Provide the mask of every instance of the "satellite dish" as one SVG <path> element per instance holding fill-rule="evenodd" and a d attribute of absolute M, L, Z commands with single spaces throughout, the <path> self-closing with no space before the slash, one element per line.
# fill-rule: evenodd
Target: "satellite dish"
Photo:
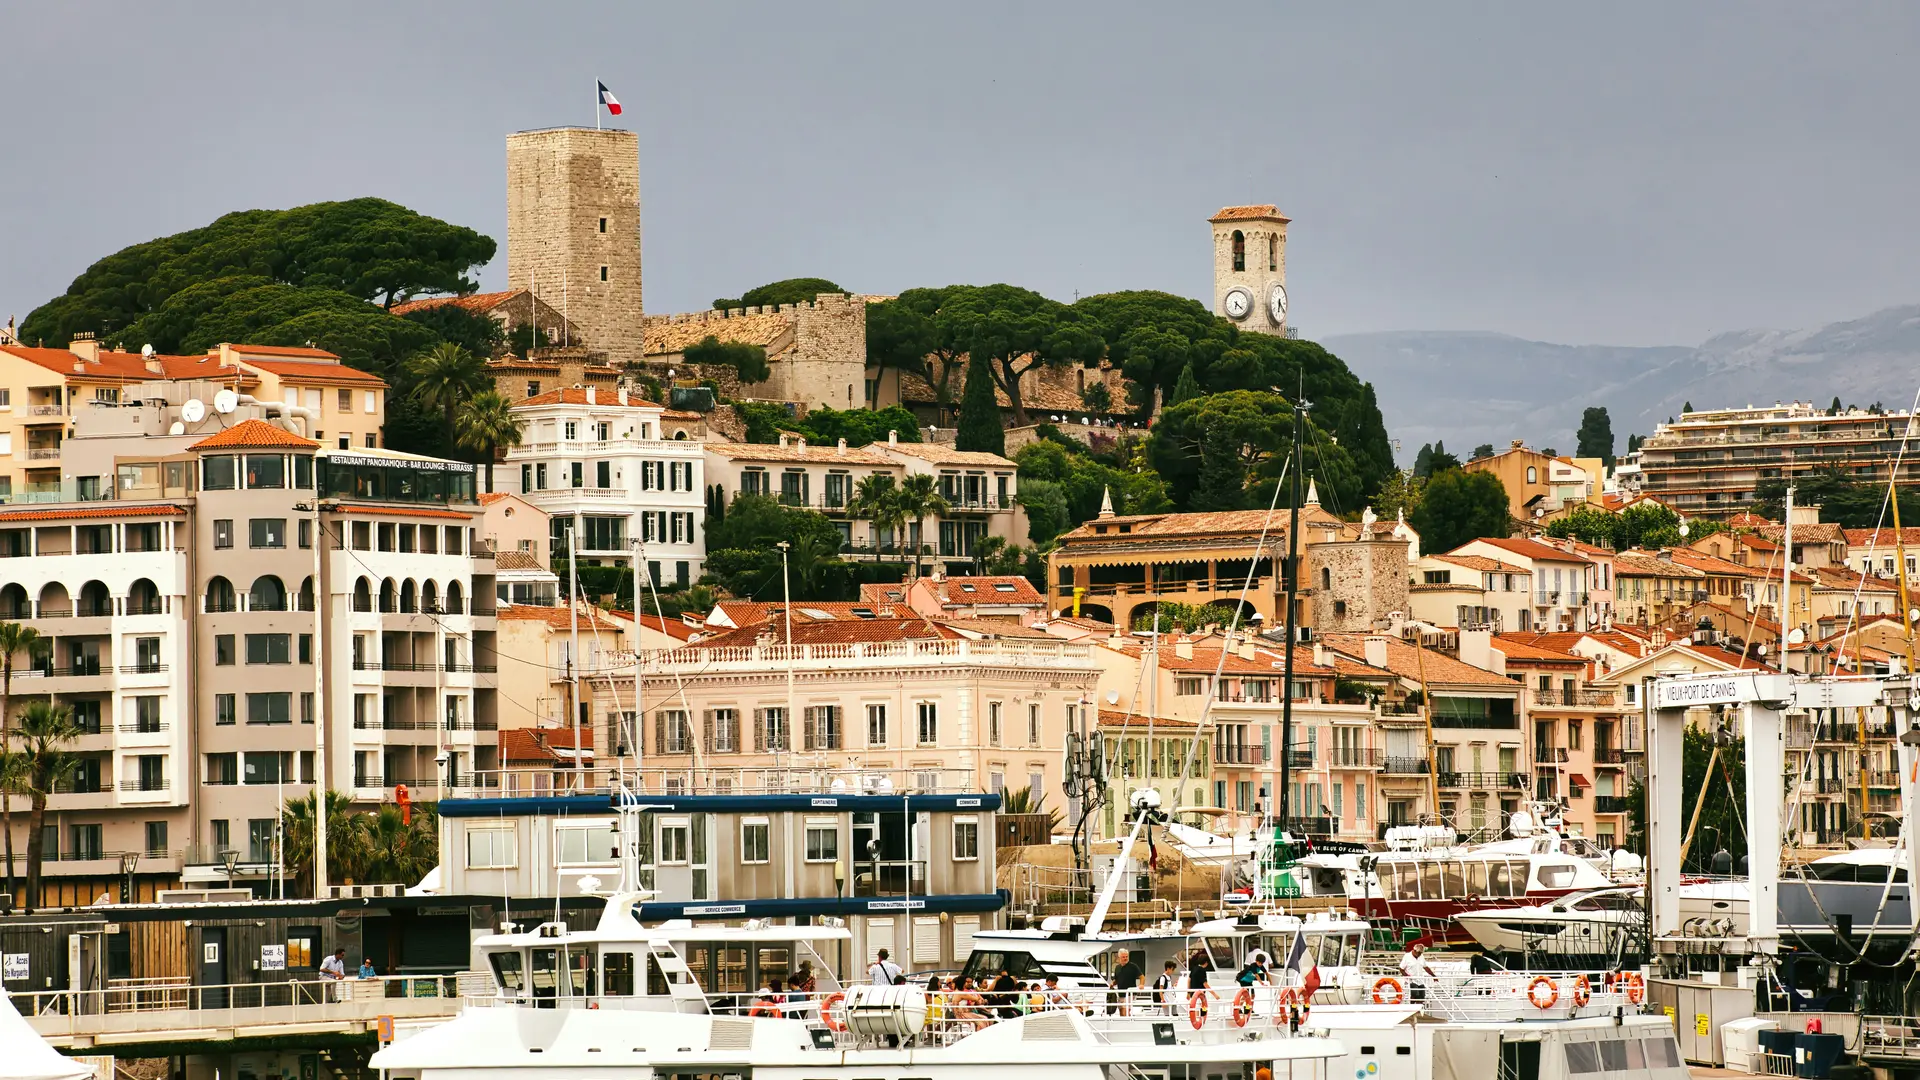
<path fill-rule="evenodd" d="M 234 412 L 238 403 L 238 395 L 230 389 L 223 389 L 217 392 L 213 400 L 213 406 L 216 412 L 223 414 L 230 414 Z"/>
<path fill-rule="evenodd" d="M 1113 705 L 1117 704 L 1118 698 L 1117 690 L 1109 690 L 1106 695 L 1106 700 L 1109 705 Z"/>
<path fill-rule="evenodd" d="M 1798 645 L 1805 641 L 1805 634 L 1803 630 L 1799 628 L 1795 628 L 1788 633 L 1787 640 L 1790 645 Z"/>
<path fill-rule="evenodd" d="M 185 425 L 177 421 L 170 425 L 168 434 L 177 436 L 185 433 Z"/>
<path fill-rule="evenodd" d="M 150 360 L 153 356 L 155 351 L 151 344 L 143 344 L 141 352 L 142 357 Z"/>
<path fill-rule="evenodd" d="M 190 424 L 199 422 L 205 418 L 206 412 L 205 404 L 199 398 L 191 398 L 184 402 L 181 408 L 181 417 L 185 422 Z"/>

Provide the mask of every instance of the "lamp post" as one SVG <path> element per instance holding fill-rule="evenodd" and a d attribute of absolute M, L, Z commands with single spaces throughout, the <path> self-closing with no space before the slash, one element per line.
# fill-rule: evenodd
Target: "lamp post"
<path fill-rule="evenodd" d="M 139 857 L 137 852 L 128 851 L 121 854 L 120 861 L 123 878 L 123 888 L 121 898 L 121 904 L 132 903 L 133 876 Z"/>
<path fill-rule="evenodd" d="M 218 852 L 225 870 L 229 891 L 233 888 L 234 877 L 239 853 L 235 848 L 224 848 Z"/>

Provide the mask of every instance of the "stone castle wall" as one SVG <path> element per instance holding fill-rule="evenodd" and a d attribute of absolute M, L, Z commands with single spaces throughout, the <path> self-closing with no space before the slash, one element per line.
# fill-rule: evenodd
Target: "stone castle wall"
<path fill-rule="evenodd" d="M 529 289 L 546 302 L 560 308 L 585 342 L 616 365 L 639 361 L 643 354 L 640 202 L 637 134 L 631 131 L 563 128 L 515 133 L 507 139 L 508 286 Z"/>
<path fill-rule="evenodd" d="M 1371 632 L 1385 623 L 1390 613 L 1409 611 L 1410 590 L 1406 542 L 1401 540 L 1315 542 L 1307 546 L 1305 563 L 1308 577 L 1302 584 L 1311 589 L 1311 619 L 1317 632 Z"/>
<path fill-rule="evenodd" d="M 669 367 L 678 379 L 714 379 L 725 397 L 799 402 L 806 406 L 845 409 L 864 405 L 863 385 L 866 351 L 866 301 L 841 294 L 820 294 L 812 303 L 759 306 L 648 317 L 646 325 L 655 329 L 657 338 L 680 346 L 669 352 L 654 351 L 644 365 L 653 376 L 664 379 Z M 771 376 L 765 383 L 741 384 L 733 368 L 684 364 L 679 349 L 709 334 L 723 341 L 748 341 L 766 346 Z M 777 319 L 776 333 L 769 333 L 768 317 Z"/>

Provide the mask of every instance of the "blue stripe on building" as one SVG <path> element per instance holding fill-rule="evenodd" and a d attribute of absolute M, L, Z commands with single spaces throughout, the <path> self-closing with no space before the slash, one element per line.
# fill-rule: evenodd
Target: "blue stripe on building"
<path fill-rule="evenodd" d="M 739 901 L 692 901 L 681 903 L 646 902 L 638 906 L 638 918 L 648 921 L 681 918 L 704 919 L 775 918 L 818 916 L 879 915 L 910 912 L 919 914 L 988 912 L 1001 910 L 1011 900 L 1009 891 L 1001 890 L 988 894 L 938 894 L 926 896 L 861 898 L 843 897 L 755 899 Z"/>
<path fill-rule="evenodd" d="M 712 813 L 741 812 L 820 811 L 893 813 L 908 810 L 933 813 L 996 812 L 1002 807 L 1002 796 L 986 793 L 967 795 L 857 795 L 832 793 L 807 795 L 626 795 L 632 803 L 653 811 Z M 605 795 L 573 795 L 562 796 L 444 799 L 438 805 L 441 816 L 475 818 L 541 816 L 605 815 L 613 811 L 613 799 Z"/>

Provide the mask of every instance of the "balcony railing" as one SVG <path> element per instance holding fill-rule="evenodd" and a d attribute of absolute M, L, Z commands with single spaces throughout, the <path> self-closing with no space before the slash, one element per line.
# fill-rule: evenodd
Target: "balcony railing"
<path fill-rule="evenodd" d="M 1426 775 L 1430 770 L 1430 763 L 1428 759 L 1420 757 L 1385 756 L 1382 760 L 1383 772 L 1387 774 L 1406 775 Z"/>
<path fill-rule="evenodd" d="M 1594 797 L 1594 812 L 1601 814 L 1621 814 L 1630 812 L 1630 800 L 1627 796 L 1615 795 L 1599 795 Z"/>
<path fill-rule="evenodd" d="M 1572 690 L 1558 689 L 1537 689 L 1532 692 L 1535 705 L 1551 706 L 1610 707 L 1615 705 L 1615 693 L 1611 690 L 1579 689 Z"/>
<path fill-rule="evenodd" d="M 1296 750 L 1287 750 L 1286 761 L 1289 768 L 1298 770 L 1314 768 L 1315 753 L 1311 750 Z"/>
<path fill-rule="evenodd" d="M 163 721 L 136 721 L 117 724 L 117 730 L 122 733 L 145 734 L 156 734 L 163 733 L 168 730 L 169 724 Z"/>
<path fill-rule="evenodd" d="M 1873 787 L 1899 787 L 1901 783 L 1899 770 L 1873 770 L 1868 772 L 1868 786 Z"/>
<path fill-rule="evenodd" d="M 1568 750 L 1564 748 L 1545 746 L 1535 746 L 1533 754 L 1533 761 L 1537 764 L 1557 764 L 1566 763 L 1569 759 Z"/>
<path fill-rule="evenodd" d="M 1617 747 L 1603 747 L 1593 750 L 1593 760 L 1596 765 L 1622 765 L 1625 760 L 1625 751 Z"/>
<path fill-rule="evenodd" d="M 1329 748 L 1329 762 L 1332 768 L 1350 768 L 1371 769 L 1381 767 L 1384 759 L 1382 751 L 1373 748 L 1333 746 Z"/>
<path fill-rule="evenodd" d="M 119 666 L 119 672 L 123 674 L 155 674 L 168 672 L 168 665 L 156 662 L 141 662 L 133 664 Z"/>
<path fill-rule="evenodd" d="M 119 790 L 126 792 L 150 792 L 165 791 L 169 789 L 169 781 L 163 777 L 155 779 L 144 779 L 122 780 L 119 784 Z"/>
<path fill-rule="evenodd" d="M 50 404 L 31 404 L 26 407 L 27 416 L 60 416 L 64 415 L 63 407 L 57 403 Z"/>
<path fill-rule="evenodd" d="M 26 456 L 28 461 L 37 461 L 58 460 L 61 455 L 61 446 L 51 447 L 31 447 L 27 449 Z"/>
<path fill-rule="evenodd" d="M 1438 776 L 1439 787 L 1466 789 L 1527 789 L 1532 785 L 1529 774 L 1517 772 L 1477 772 L 1441 771 Z"/>
<path fill-rule="evenodd" d="M 1845 790 L 1845 783 L 1842 779 L 1831 777 L 1818 779 L 1813 782 L 1818 793 L 1824 795 L 1842 794 Z"/>
<path fill-rule="evenodd" d="M 1214 750 L 1214 763 L 1221 765 L 1252 765 L 1265 764 L 1269 758 L 1267 752 L 1262 746 L 1225 746 L 1216 744 Z"/>

